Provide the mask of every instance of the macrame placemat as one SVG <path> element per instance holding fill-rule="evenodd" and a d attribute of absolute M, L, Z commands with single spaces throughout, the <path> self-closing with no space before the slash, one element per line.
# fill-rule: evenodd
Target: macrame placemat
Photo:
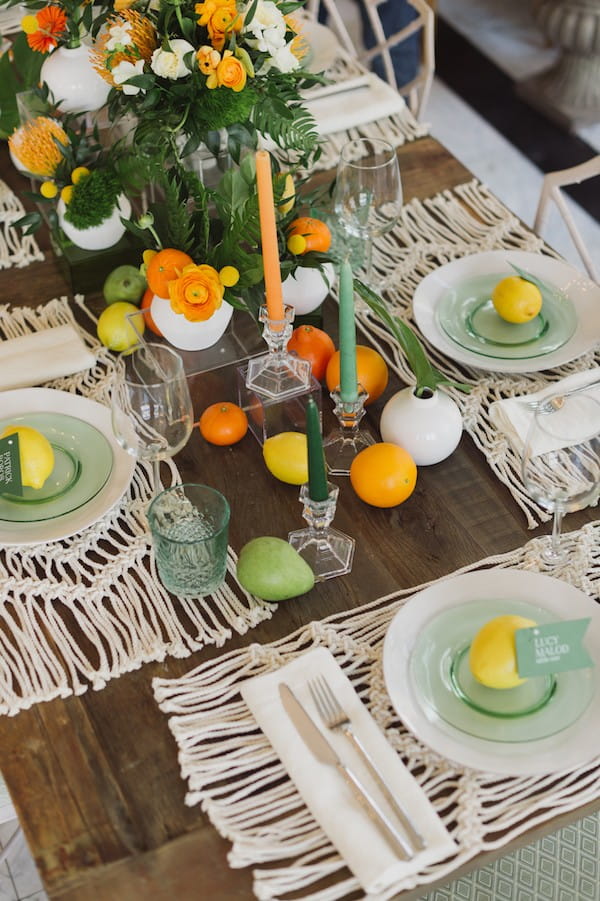
<path fill-rule="evenodd" d="M 537 777 L 502 777 L 459 767 L 426 747 L 406 729 L 393 710 L 385 689 L 382 665 L 383 640 L 393 615 L 413 594 L 431 583 L 397 592 L 358 609 L 313 622 L 278 641 L 231 652 L 198 667 L 179 679 L 153 679 L 154 695 L 161 710 L 168 715 L 170 729 L 176 741 L 182 777 L 187 780 L 186 804 L 200 804 L 219 833 L 233 843 L 228 857 L 231 868 L 253 866 L 254 891 L 258 899 L 306 898 L 335 901 L 360 890 L 360 886 L 309 812 L 274 751 L 240 696 L 240 686 L 245 680 L 275 670 L 312 646 L 325 646 L 331 651 L 388 739 L 431 800 L 457 844 L 456 856 L 396 883 L 382 898 L 441 879 L 482 851 L 499 848 L 534 825 L 600 797 L 600 756 L 581 769 Z M 556 575 L 597 599 L 600 576 L 600 521 L 565 536 L 570 562 Z M 481 570 L 510 567 L 539 572 L 544 539 L 537 538 L 511 553 L 491 557 L 457 571 L 454 575 Z M 321 879 L 328 879 L 328 888 L 320 890 L 314 887 Z"/>
<path fill-rule="evenodd" d="M 26 266 L 35 261 L 41 261 L 45 258 L 32 235 L 25 236 L 12 225 L 25 214 L 25 210 L 21 202 L 4 181 L 0 181 L 0 269 L 5 269 L 14 266 L 21 268 Z"/>
<path fill-rule="evenodd" d="M 247 594 L 235 581 L 236 556 L 230 547 L 228 554 L 228 572 L 225 584 L 214 594 L 203 598 L 174 598 L 162 587 L 156 572 L 145 513 L 152 498 L 152 473 L 149 465 L 137 464 L 131 485 L 120 502 L 96 523 L 68 539 L 25 547 L 0 547 L 0 714 L 13 715 L 37 702 L 83 693 L 87 688 L 102 689 L 106 682 L 151 661 L 163 660 L 166 656 L 185 657 L 207 644 L 222 645 L 233 632 L 243 633 L 272 615 L 272 607 Z M 0 307 L 0 337 L 9 338 L 68 322 L 77 327 L 68 299 L 64 296 L 36 309 Z M 111 379 L 114 371 L 113 355 L 84 330 L 81 335 L 97 356 L 95 368 L 46 384 L 50 387 L 83 395 L 108 405 Z M 172 482 L 181 481 L 175 466 L 169 463 Z"/>

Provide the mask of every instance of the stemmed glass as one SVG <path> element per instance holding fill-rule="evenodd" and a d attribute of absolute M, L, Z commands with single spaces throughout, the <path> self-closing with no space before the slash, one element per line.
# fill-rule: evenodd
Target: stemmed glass
<path fill-rule="evenodd" d="M 403 199 L 400 171 L 396 152 L 392 145 L 383 140 L 362 138 L 346 142 L 341 151 L 334 191 L 334 211 L 345 231 L 364 242 L 365 279 L 369 287 L 373 287 L 373 240 L 389 231 L 397 221 L 400 215 Z"/>
<path fill-rule="evenodd" d="M 542 553 L 543 560 L 552 566 L 564 562 L 568 554 L 561 545 L 561 527 L 564 514 L 581 509 L 589 503 L 600 489 L 600 404 L 590 395 L 580 393 L 576 395 L 556 397 L 554 404 L 545 402 L 536 409 L 527 436 L 522 459 L 522 474 L 524 487 L 530 496 L 543 508 L 553 513 L 553 526 L 551 543 Z"/>
<path fill-rule="evenodd" d="M 160 461 L 174 455 L 185 446 L 191 434 L 194 420 L 192 403 L 181 356 L 169 347 L 157 344 L 142 342 L 117 360 L 111 400 L 113 430 L 119 444 L 130 454 L 138 459 L 152 461 L 153 465 L 154 493 L 161 491 Z"/>

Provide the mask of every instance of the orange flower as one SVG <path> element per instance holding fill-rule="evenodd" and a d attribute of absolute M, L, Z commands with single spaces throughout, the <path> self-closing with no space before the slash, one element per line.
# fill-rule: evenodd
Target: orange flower
<path fill-rule="evenodd" d="M 107 21 L 103 35 L 97 42 L 91 56 L 94 67 L 104 80 L 114 87 L 121 88 L 115 83 L 112 73 L 121 62 L 134 63 L 142 58 L 148 64 L 158 44 L 156 31 L 151 21 L 140 13 L 132 9 L 124 9 L 117 15 L 112 15 Z M 128 34 L 131 39 L 123 51 L 110 51 L 107 46 L 112 37 L 110 29 L 114 26 L 121 28 L 128 26 Z"/>
<path fill-rule="evenodd" d="M 242 18 L 238 12 L 235 0 L 205 0 L 205 2 L 195 4 L 195 11 L 199 16 L 198 23 L 207 28 L 212 46 L 219 51 L 223 49 L 227 33 L 232 31 L 239 32 L 242 26 Z"/>
<path fill-rule="evenodd" d="M 181 314 L 191 322 L 207 321 L 223 303 L 224 288 L 220 280 L 218 272 L 211 266 L 190 264 L 185 266 L 180 277 L 169 281 L 168 284 L 170 303 L 174 312 Z"/>
<path fill-rule="evenodd" d="M 65 33 L 67 26 L 67 21 L 66 14 L 59 6 L 50 5 L 38 11 L 35 15 L 38 25 L 38 30 L 32 33 L 27 33 L 27 43 L 33 50 L 42 53 L 46 53 L 57 46 L 59 40 Z"/>
<path fill-rule="evenodd" d="M 240 91 L 244 88 L 247 78 L 247 74 L 245 69 L 240 60 L 233 56 L 232 51 L 226 50 L 216 69 L 214 76 L 218 87 L 222 86 L 227 87 L 236 92 Z M 207 87 L 212 87 L 210 77 L 207 82 Z"/>
<path fill-rule="evenodd" d="M 26 123 L 15 130 L 8 140 L 9 148 L 13 155 L 28 173 L 48 178 L 52 177 L 63 158 L 59 145 L 67 146 L 69 142 L 67 135 L 61 126 L 51 118 L 40 116 Z"/>
<path fill-rule="evenodd" d="M 210 46 L 206 45 L 200 47 L 196 55 L 198 66 L 201 72 L 206 75 L 210 75 L 214 73 L 221 59 L 220 53 Z"/>

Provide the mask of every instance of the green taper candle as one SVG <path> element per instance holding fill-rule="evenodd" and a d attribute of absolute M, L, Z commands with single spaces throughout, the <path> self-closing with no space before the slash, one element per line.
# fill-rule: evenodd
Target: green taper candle
<path fill-rule="evenodd" d="M 321 431 L 319 412 L 314 399 L 309 398 L 306 407 L 306 429 L 308 453 L 308 487 L 309 497 L 314 501 L 326 501 L 329 494 L 327 482 L 326 466 Z"/>
<path fill-rule="evenodd" d="M 342 403 L 352 403 L 356 401 L 358 395 L 356 353 L 356 334 L 354 312 L 354 294 L 352 270 L 349 261 L 344 261 L 341 266 L 339 288 L 339 332 L 340 354 L 340 395 Z"/>

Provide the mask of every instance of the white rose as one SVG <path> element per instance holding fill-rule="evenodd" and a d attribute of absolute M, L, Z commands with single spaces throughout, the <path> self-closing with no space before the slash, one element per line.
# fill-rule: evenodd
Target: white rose
<path fill-rule="evenodd" d="M 182 39 L 174 39 L 169 42 L 170 46 L 170 50 L 166 50 L 159 48 L 153 52 L 151 60 L 151 68 L 157 76 L 175 80 L 187 76 L 191 71 L 184 62 L 184 58 L 187 53 L 194 53 L 194 47 L 188 42 Z"/>
<path fill-rule="evenodd" d="M 285 44 L 286 22 L 281 12 L 272 0 L 259 0 L 253 19 L 245 30 L 245 34 L 248 44 L 255 49 L 272 55 L 273 51 Z M 248 35 L 254 36 L 249 39 Z"/>
<path fill-rule="evenodd" d="M 126 22 L 123 24 L 114 24 L 109 30 L 110 37 L 106 45 L 107 50 L 112 51 L 128 45 L 132 43 L 131 30 L 131 23 Z"/>
<path fill-rule="evenodd" d="M 294 71 L 299 68 L 300 64 L 298 60 L 291 50 L 289 45 L 287 44 L 279 48 L 272 53 L 272 66 L 284 73 L 288 73 Z"/>
<path fill-rule="evenodd" d="M 140 59 L 134 64 L 128 61 L 121 61 L 112 71 L 112 76 L 115 83 L 122 86 L 123 93 L 127 95 L 136 95 L 142 90 L 139 86 L 123 84 L 129 79 L 137 75 L 143 74 L 144 64 L 144 60 Z"/>

